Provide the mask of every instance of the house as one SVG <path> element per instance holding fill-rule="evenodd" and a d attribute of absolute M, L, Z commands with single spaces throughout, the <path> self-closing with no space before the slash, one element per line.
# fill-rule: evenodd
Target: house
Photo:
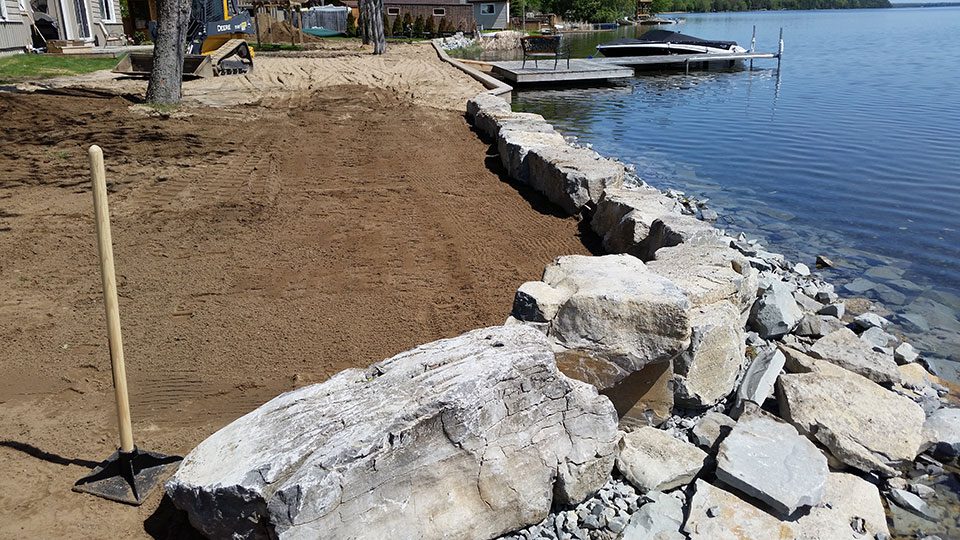
<path fill-rule="evenodd" d="M 25 0 L 0 0 L 0 55 L 22 52 L 32 43 L 30 23 L 26 9 Z"/>
<path fill-rule="evenodd" d="M 31 24 L 41 13 L 53 19 L 59 34 L 58 38 L 64 40 L 74 40 L 95 44 L 105 44 L 107 35 L 123 33 L 123 24 L 121 20 L 119 0 L 0 0 L 0 54 L 22 52 L 33 44 Z"/>
<path fill-rule="evenodd" d="M 449 26 L 459 31 L 472 32 L 474 25 L 473 7 L 465 0 L 384 0 L 384 7 L 386 11 L 387 20 L 384 24 L 392 26 L 397 17 L 404 17 L 407 13 L 414 19 L 421 15 L 425 19 L 433 17 L 434 27 L 438 27 L 441 20 L 446 19 Z"/>
<path fill-rule="evenodd" d="M 510 0 L 504 1 L 476 0 L 468 0 L 474 6 L 474 18 L 478 27 L 483 30 L 502 30 L 508 28 L 510 16 Z"/>
<path fill-rule="evenodd" d="M 409 13 L 414 20 L 420 15 L 426 19 L 430 17 L 434 18 L 434 27 L 437 27 L 442 19 L 446 19 L 449 25 L 459 31 L 470 33 L 476 28 L 485 29 L 506 29 L 509 23 L 509 0 L 384 0 L 387 17 L 385 24 L 392 25 L 395 19 Z"/>

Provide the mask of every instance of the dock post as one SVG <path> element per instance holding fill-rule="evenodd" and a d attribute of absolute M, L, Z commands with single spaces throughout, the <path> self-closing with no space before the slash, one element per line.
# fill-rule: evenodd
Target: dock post
<path fill-rule="evenodd" d="M 755 52 L 756 42 L 756 25 L 753 25 L 750 52 L 751 54 Z M 753 57 L 750 60 L 750 70 L 753 71 Z"/>
<path fill-rule="evenodd" d="M 689 59 L 686 59 L 684 62 L 685 70 L 685 74 L 688 75 L 689 75 Z"/>
<path fill-rule="evenodd" d="M 784 52 L 783 29 L 781 26 L 780 31 L 778 50 L 777 58 L 778 60 L 778 73 L 781 65 L 783 50 Z"/>

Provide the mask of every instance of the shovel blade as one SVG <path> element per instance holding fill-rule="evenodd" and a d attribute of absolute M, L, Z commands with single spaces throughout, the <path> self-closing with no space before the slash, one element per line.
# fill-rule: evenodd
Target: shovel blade
<path fill-rule="evenodd" d="M 92 494 L 113 501 L 136 506 L 141 505 L 151 490 L 169 473 L 175 468 L 182 459 L 181 457 L 141 451 L 135 448 L 132 452 L 126 453 L 118 450 L 87 476 L 78 480 L 74 486 L 72 491 Z"/>

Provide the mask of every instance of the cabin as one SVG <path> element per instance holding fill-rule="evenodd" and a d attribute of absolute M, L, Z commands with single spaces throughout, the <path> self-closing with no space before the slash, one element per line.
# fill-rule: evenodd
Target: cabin
<path fill-rule="evenodd" d="M 104 45 L 109 35 L 122 34 L 124 29 L 121 18 L 119 0 L 0 0 L 0 54 L 8 54 L 22 52 L 33 46 L 33 38 L 32 25 L 36 22 L 45 23 L 47 39 L 68 40 L 83 43 Z"/>

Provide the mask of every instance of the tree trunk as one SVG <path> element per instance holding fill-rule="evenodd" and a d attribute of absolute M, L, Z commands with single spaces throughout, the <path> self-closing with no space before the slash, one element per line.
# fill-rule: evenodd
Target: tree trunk
<path fill-rule="evenodd" d="M 369 44 L 371 40 L 370 23 L 370 6 L 371 0 L 359 0 L 360 24 L 359 26 L 362 43 L 365 45 Z"/>
<path fill-rule="evenodd" d="M 372 40 L 374 45 L 374 54 L 378 55 L 386 53 L 386 33 L 384 28 L 385 22 L 383 0 L 370 0 L 372 16 L 371 19 Z"/>
<path fill-rule="evenodd" d="M 157 104 L 176 104 L 180 102 L 183 64 L 187 26 L 189 22 L 192 0 L 158 0 L 158 19 L 157 40 L 154 47 L 153 58 L 153 66 L 147 90 L 147 102 Z"/>

